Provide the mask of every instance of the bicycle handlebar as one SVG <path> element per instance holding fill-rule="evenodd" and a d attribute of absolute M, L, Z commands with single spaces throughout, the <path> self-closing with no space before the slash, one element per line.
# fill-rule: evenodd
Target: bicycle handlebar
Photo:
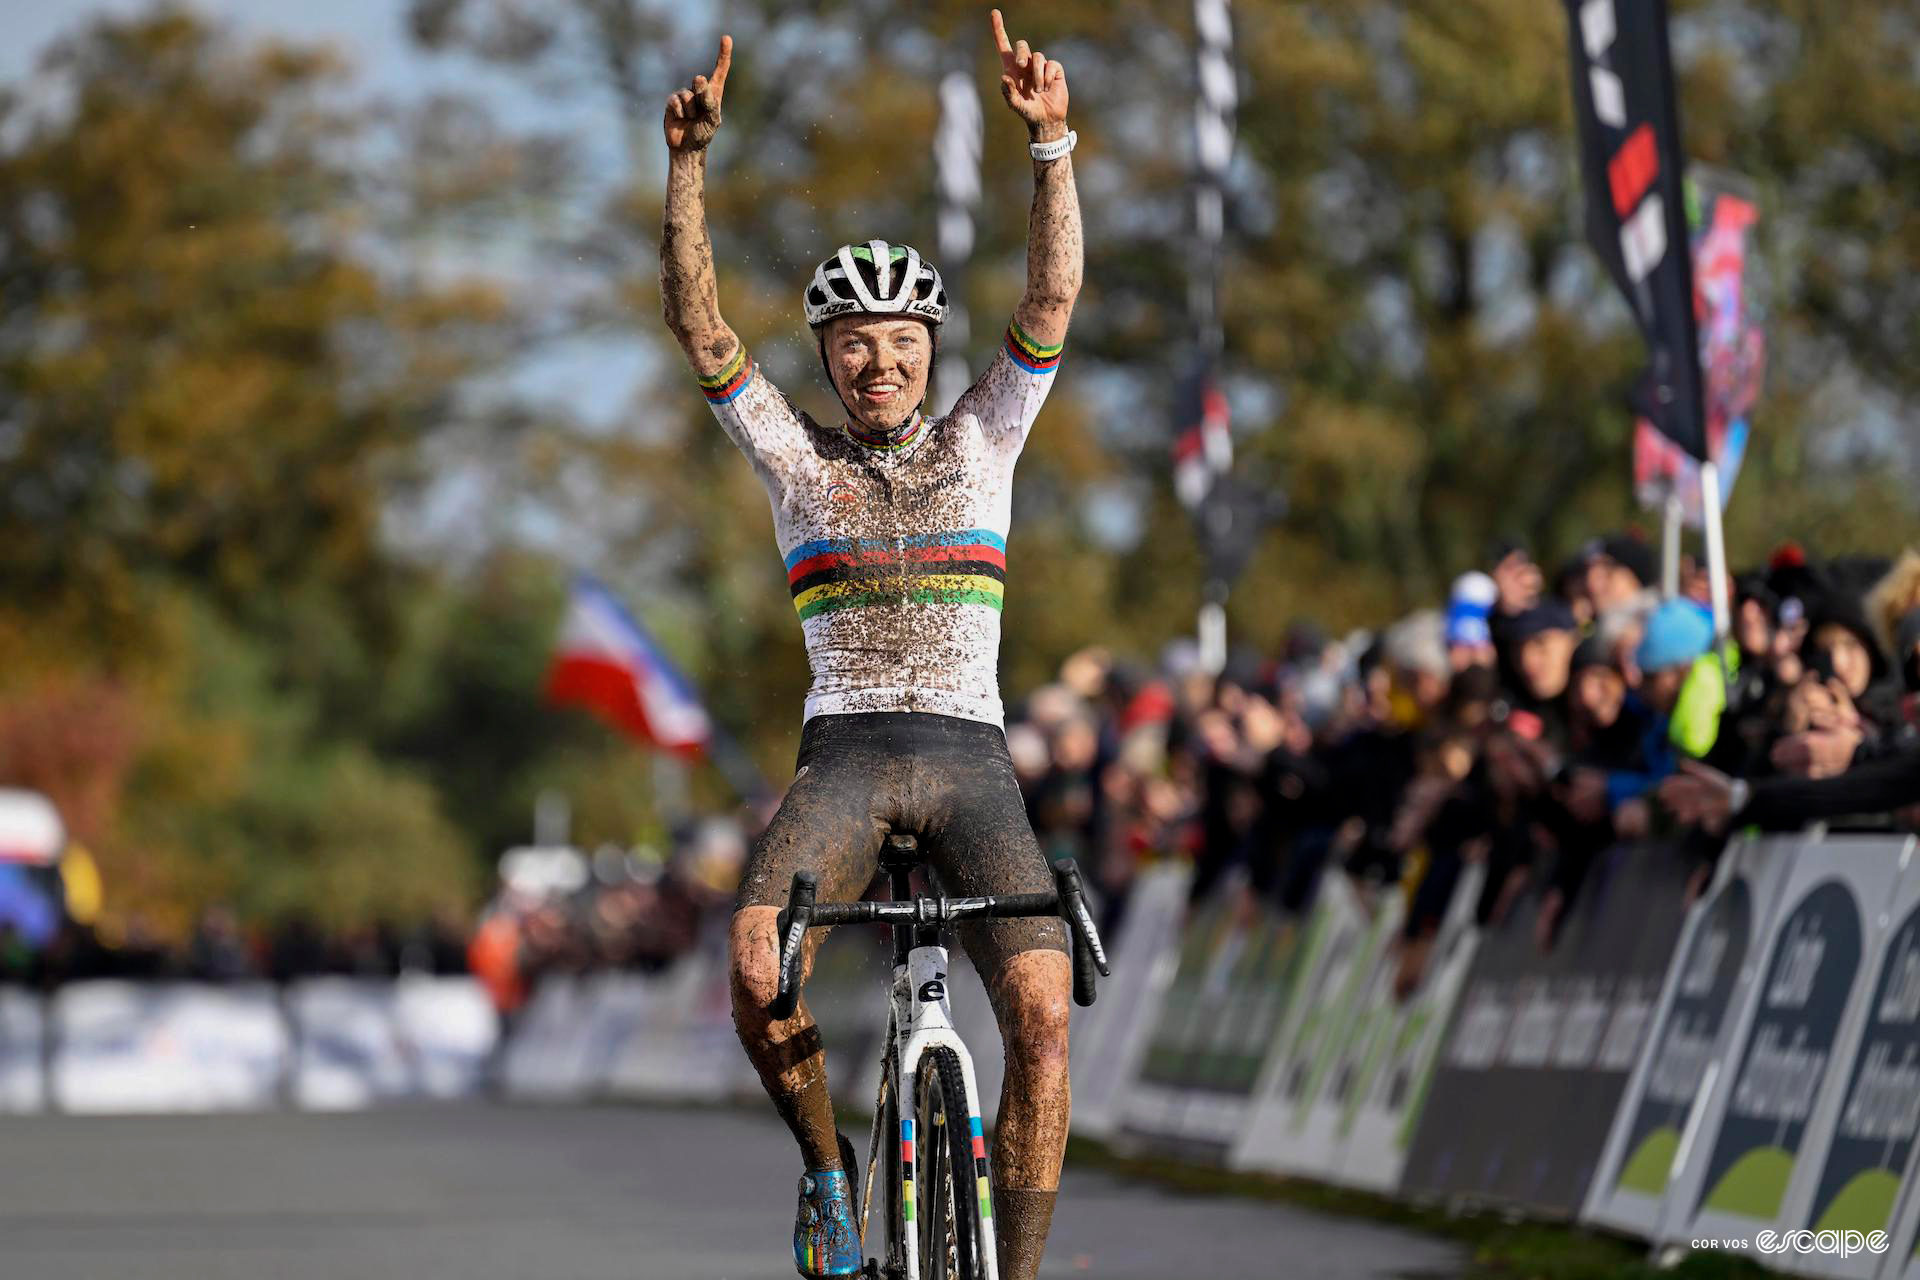
<path fill-rule="evenodd" d="M 949 898 L 920 897 L 905 901 L 818 903 L 816 878 L 806 870 L 794 874 L 787 908 L 778 917 L 780 972 L 778 990 L 768 1010 L 779 1021 L 793 1016 L 802 986 L 801 966 L 805 936 L 810 929 L 864 923 L 934 926 L 970 919 L 1003 919 L 1058 915 L 1066 925 L 1072 942 L 1074 1000 L 1085 1008 L 1096 998 L 1096 975 L 1110 975 L 1108 960 L 1086 902 L 1079 872 L 1071 859 L 1063 859 L 1052 866 L 1056 888 L 1053 892 Z"/>

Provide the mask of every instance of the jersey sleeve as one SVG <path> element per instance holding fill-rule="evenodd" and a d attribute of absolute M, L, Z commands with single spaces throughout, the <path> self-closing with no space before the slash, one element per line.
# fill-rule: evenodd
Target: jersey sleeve
<path fill-rule="evenodd" d="M 697 379 L 713 413 L 728 436 L 764 476 L 783 477 L 791 471 L 807 446 L 804 419 L 789 399 L 762 374 L 742 343 L 724 368 L 715 374 Z"/>
<path fill-rule="evenodd" d="M 984 374 L 958 401 L 955 410 L 977 416 L 986 435 L 1009 451 L 1017 452 L 1022 446 L 1046 398 L 1062 356 L 1063 344 L 1042 345 L 1025 333 L 1015 321 L 1009 324 L 1000 346 Z"/>

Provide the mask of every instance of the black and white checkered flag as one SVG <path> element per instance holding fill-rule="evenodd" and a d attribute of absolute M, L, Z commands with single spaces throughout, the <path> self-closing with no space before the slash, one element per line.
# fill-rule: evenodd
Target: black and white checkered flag
<path fill-rule="evenodd" d="M 967 265 L 975 239 L 974 211 L 981 199 L 982 107 L 972 76 L 959 69 L 946 74 L 939 87 L 940 115 L 935 141 L 938 260 L 950 305 L 941 336 L 941 354 L 936 370 L 935 407 L 941 414 L 949 410 L 970 383 L 967 359 L 969 323 L 963 299 Z"/>

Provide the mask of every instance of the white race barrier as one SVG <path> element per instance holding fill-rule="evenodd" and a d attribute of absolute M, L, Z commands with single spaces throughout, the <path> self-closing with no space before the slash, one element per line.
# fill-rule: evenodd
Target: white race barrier
<path fill-rule="evenodd" d="M 1392 1013 L 1390 944 L 1403 922 L 1405 897 L 1397 890 L 1372 905 L 1362 900 L 1346 876 L 1334 876 L 1321 890 L 1321 902 L 1332 911 L 1316 911 L 1309 928 L 1325 931 L 1305 985 L 1295 993 L 1249 1112 L 1243 1107 L 1226 1133 L 1240 1136 L 1232 1157 L 1237 1164 L 1323 1178 L 1333 1174 L 1341 1141 L 1340 1126 L 1363 1063 L 1347 1058 L 1347 1047 L 1372 1044 L 1367 1032 L 1375 1019 L 1383 1020 Z M 1370 997 L 1381 1001 L 1374 1009 L 1365 1006 Z"/>
<path fill-rule="evenodd" d="M 471 978 L 408 974 L 395 981 L 333 977 L 303 980 L 288 987 L 285 1006 L 296 1036 L 291 1100 L 300 1108 L 316 1110 L 357 1110 L 387 1102 L 421 1098 L 452 1099 L 478 1096 L 483 1090 L 487 1065 L 498 1039 L 498 1019 L 484 989 Z"/>
<path fill-rule="evenodd" d="M 1107 940 L 1113 972 L 1101 985 L 1094 1007 L 1076 1010 L 1071 1049 L 1073 1100 L 1072 1124 L 1076 1132 L 1098 1139 L 1110 1137 L 1120 1126 L 1119 1108 L 1126 1090 L 1137 1077 L 1172 961 L 1177 957 L 1192 869 L 1183 862 L 1159 863 L 1139 874 L 1115 938 Z"/>
<path fill-rule="evenodd" d="M 183 984 L 92 981 L 62 987 L 51 1004 L 51 1029 L 55 1038 L 50 1080 L 53 1104 L 65 1111 L 87 1113 L 194 1112 L 267 1109 L 278 1105 L 289 1065 L 290 1037 L 273 988 L 262 983 L 220 987 Z"/>
<path fill-rule="evenodd" d="M 415 1093 L 427 1098 L 444 1100 L 474 1097 L 484 1092 L 488 1069 L 500 1040 L 500 1019 L 485 988 L 471 976 L 404 974 L 394 986 L 393 1011 L 401 1042 L 410 1052 L 415 1073 Z"/>
<path fill-rule="evenodd" d="M 44 1015 L 41 1001 L 37 995 L 21 989 L 0 987 L 0 1113 L 30 1113 L 42 1110 L 46 1104 Z"/>
<path fill-rule="evenodd" d="M 295 1047 L 291 1097 L 297 1107 L 312 1110 L 352 1111 L 412 1095 L 414 1075 L 393 1014 L 393 989 L 390 983 L 343 977 L 309 979 L 292 985 L 286 993 L 286 1007 L 293 1026 Z"/>

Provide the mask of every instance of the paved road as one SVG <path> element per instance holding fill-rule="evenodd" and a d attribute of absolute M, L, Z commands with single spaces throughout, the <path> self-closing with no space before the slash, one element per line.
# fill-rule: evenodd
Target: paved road
<path fill-rule="evenodd" d="M 794 1274 L 783 1259 L 796 1167 L 785 1134 L 768 1118 L 741 1112 L 610 1108 L 461 1107 L 333 1116 L 301 1114 L 163 1118 L 0 1118 L 0 1274 L 11 1280 L 727 1280 L 786 1280 Z M 1045 1277 L 1097 1276 L 1117 1280 L 1268 1280 L 1310 1267 L 1315 1280 L 1364 1280 L 1456 1271 L 1457 1254 L 1425 1237 L 1268 1204 L 1181 1197 L 1103 1174 L 1070 1169 Z"/>

